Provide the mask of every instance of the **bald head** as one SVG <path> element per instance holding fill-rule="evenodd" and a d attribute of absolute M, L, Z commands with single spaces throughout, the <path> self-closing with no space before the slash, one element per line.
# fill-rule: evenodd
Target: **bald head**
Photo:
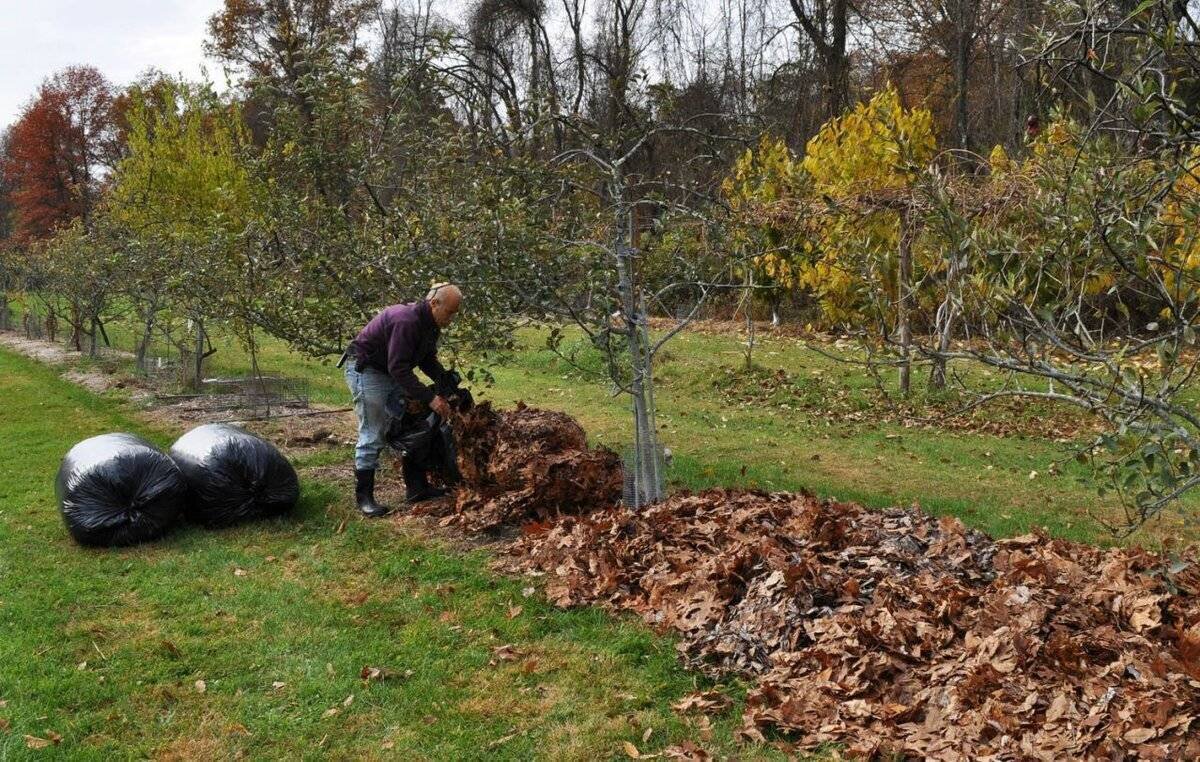
<path fill-rule="evenodd" d="M 451 323 L 460 308 L 463 297 L 461 290 L 455 285 L 450 283 L 439 283 L 432 287 L 426 297 L 435 321 L 439 327 L 445 327 Z"/>

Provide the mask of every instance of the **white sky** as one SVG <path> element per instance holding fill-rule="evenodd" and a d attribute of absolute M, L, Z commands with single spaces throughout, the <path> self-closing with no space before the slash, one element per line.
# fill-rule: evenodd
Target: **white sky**
<path fill-rule="evenodd" d="M 199 80 L 204 66 L 213 81 L 222 85 L 225 78 L 218 65 L 204 59 L 202 49 L 207 19 L 223 5 L 222 0 L 0 0 L 0 129 L 14 122 L 27 101 L 46 77 L 69 65 L 92 64 L 117 86 L 127 84 L 149 67 Z"/>

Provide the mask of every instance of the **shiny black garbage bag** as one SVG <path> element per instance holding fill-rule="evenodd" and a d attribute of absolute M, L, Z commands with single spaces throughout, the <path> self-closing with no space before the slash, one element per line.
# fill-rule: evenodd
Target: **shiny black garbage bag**
<path fill-rule="evenodd" d="M 169 457 L 153 445 L 139 437 L 126 433 L 111 433 L 90 438 L 74 445 L 64 458 L 57 474 L 56 491 L 62 516 L 69 532 L 76 541 L 86 546 L 122 546 L 148 541 L 162 536 L 176 524 L 184 507 L 187 489 L 182 474 Z"/>
<path fill-rule="evenodd" d="M 274 445 L 238 427 L 219 423 L 199 426 L 179 438 L 168 452 L 182 473 L 190 491 L 184 515 L 190 521 L 210 527 L 224 526 L 281 515 L 293 509 L 299 497 L 299 482 L 295 469 Z"/>
<path fill-rule="evenodd" d="M 457 464 L 457 450 L 450 424 L 432 411 L 415 413 L 408 410 L 408 399 L 399 391 L 389 397 L 385 406 L 392 418 L 386 437 L 388 445 L 401 454 L 407 463 L 438 475 L 445 484 L 453 485 L 462 480 Z M 474 403 L 468 390 L 457 390 L 455 395 L 446 397 L 458 410 L 465 410 Z"/>

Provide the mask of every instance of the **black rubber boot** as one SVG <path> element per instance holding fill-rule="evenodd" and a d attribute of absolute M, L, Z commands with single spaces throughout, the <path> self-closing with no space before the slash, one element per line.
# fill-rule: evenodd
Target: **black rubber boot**
<path fill-rule="evenodd" d="M 357 507 L 364 516 L 371 517 L 381 517 L 387 515 L 391 510 L 375 502 L 374 493 L 375 470 L 369 469 L 356 469 L 356 499 Z"/>
<path fill-rule="evenodd" d="M 428 482 L 424 469 L 408 463 L 407 459 L 404 459 L 402 468 L 406 489 L 406 503 L 410 505 L 432 499 L 439 498 L 447 494 L 447 490 L 431 487 Z"/>

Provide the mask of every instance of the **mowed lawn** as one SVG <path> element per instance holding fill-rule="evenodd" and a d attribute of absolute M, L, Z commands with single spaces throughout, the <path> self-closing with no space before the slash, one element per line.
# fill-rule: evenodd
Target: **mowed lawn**
<path fill-rule="evenodd" d="M 706 730 L 673 713 L 669 705 L 705 682 L 679 665 L 671 640 L 597 610 L 556 611 L 529 590 L 527 581 L 500 578 L 487 570 L 487 553 L 460 549 L 355 516 L 347 494 L 305 479 L 301 506 L 291 519 L 217 532 L 187 528 L 153 545 L 121 550 L 85 550 L 71 543 L 55 508 L 53 479 L 61 457 L 74 442 L 102 432 L 131 429 L 165 447 L 177 433 L 146 428 L 115 400 L 103 399 L 59 379 L 56 370 L 0 350 L 0 760 L 55 755 L 77 759 L 214 758 L 587 759 L 623 757 L 628 741 L 647 754 L 688 738 L 719 754 L 770 758 L 774 750 L 735 744 L 742 687 L 725 684 L 736 705 Z M 377 668 L 384 679 L 362 680 L 363 667 Z"/>

